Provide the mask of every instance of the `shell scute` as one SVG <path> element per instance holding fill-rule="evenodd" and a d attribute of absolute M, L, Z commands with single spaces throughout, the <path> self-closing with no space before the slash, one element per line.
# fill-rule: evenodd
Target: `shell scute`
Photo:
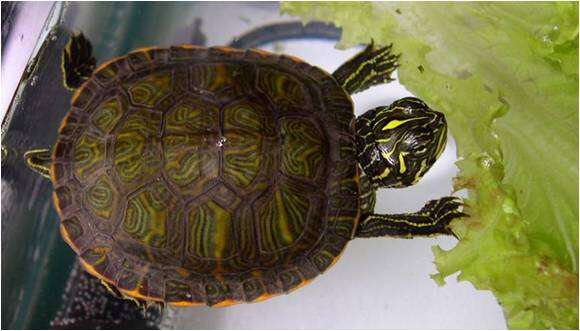
<path fill-rule="evenodd" d="M 77 240 L 80 237 L 84 234 L 84 230 L 82 226 L 81 221 L 75 216 L 73 216 L 73 217 L 65 219 L 61 222 L 61 226 L 63 227 L 66 232 L 68 237 L 73 241 Z"/>
<path fill-rule="evenodd" d="M 76 90 L 71 101 L 71 106 L 79 109 L 84 110 L 90 103 L 97 92 L 92 90 L 93 85 L 87 85 L 86 82 L 82 89 Z"/>
<path fill-rule="evenodd" d="M 287 110 L 289 108 L 303 108 L 301 106 L 311 104 L 308 95 L 300 81 L 288 74 L 281 73 L 269 67 L 264 67 L 257 70 L 256 88 L 268 97 L 275 106 L 283 111 L 292 112 Z"/>
<path fill-rule="evenodd" d="M 155 263 L 165 260 L 164 264 L 178 266 L 181 258 L 181 252 L 179 248 L 181 244 L 180 232 L 181 228 L 180 212 L 181 208 L 178 199 L 170 192 L 162 181 L 156 181 L 129 197 L 120 226 L 121 231 L 117 234 L 119 242 L 126 242 L 132 252 L 140 260 Z"/>
<path fill-rule="evenodd" d="M 138 289 L 139 278 L 138 274 L 130 270 L 126 269 L 121 269 L 117 275 L 117 286 L 122 289 L 128 291 L 132 291 Z M 146 296 L 148 293 L 142 293 Z"/>
<path fill-rule="evenodd" d="M 244 301 L 251 302 L 255 301 L 266 293 L 266 290 L 263 284 L 259 279 L 255 278 L 251 278 L 243 282 L 242 285 L 243 293 L 244 297 Z"/>
<path fill-rule="evenodd" d="M 85 206 L 95 215 L 109 221 L 115 209 L 115 205 L 120 200 L 118 196 L 119 194 L 109 178 L 104 175 L 98 179 L 93 185 L 89 186 L 85 193 Z"/>
<path fill-rule="evenodd" d="M 85 116 L 80 113 L 76 112 L 74 113 L 70 113 L 66 116 L 58 130 L 59 134 L 63 137 L 74 137 L 85 128 L 84 120 Z"/>
<path fill-rule="evenodd" d="M 251 81 L 254 74 L 251 66 L 242 64 L 220 63 L 208 63 L 206 64 L 196 64 L 191 66 L 190 72 L 192 91 L 195 93 L 201 93 L 202 96 L 211 96 L 218 102 L 223 103 L 245 95 L 252 89 L 251 85 Z"/>
<path fill-rule="evenodd" d="M 96 245 L 84 251 L 80 256 L 80 257 L 84 262 L 92 267 L 92 270 L 96 271 L 99 274 L 104 274 L 110 262 L 109 255 L 111 250 L 110 246 L 102 246 L 96 243 Z"/>
<path fill-rule="evenodd" d="M 186 45 L 182 46 L 171 47 L 169 50 L 169 60 L 173 62 L 184 62 L 193 60 L 198 58 L 200 59 L 207 58 L 208 51 L 207 48 L 193 45 Z"/>
<path fill-rule="evenodd" d="M 58 142 L 55 147 L 53 151 L 53 161 L 54 159 L 63 160 L 68 160 L 72 158 L 74 146 L 73 142 L 68 140 L 63 139 Z M 64 176 L 65 174 L 64 172 L 60 172 L 63 174 L 60 176 Z M 67 162 L 67 164 L 71 164 L 69 163 Z"/>
<path fill-rule="evenodd" d="M 197 205 L 188 212 L 186 223 L 186 227 L 189 234 L 187 241 L 187 253 L 203 259 L 216 259 L 218 260 L 227 259 L 238 252 L 234 238 L 234 220 L 231 211 L 210 199 L 204 203 Z"/>
<path fill-rule="evenodd" d="M 170 279 L 165 282 L 165 302 L 187 302 L 191 301 L 192 297 L 192 288 L 188 283 Z"/>
<path fill-rule="evenodd" d="M 157 72 L 147 75 L 140 80 L 127 86 L 127 90 L 130 97 L 130 100 L 133 105 L 138 106 L 153 108 L 163 99 L 167 97 L 172 90 L 173 86 L 172 87 L 173 81 L 172 72 L 168 71 L 160 71 L 162 72 Z"/>
<path fill-rule="evenodd" d="M 219 109 L 210 103 L 199 100 L 187 98 L 166 112 L 162 139 L 164 164 L 163 169 L 167 179 L 182 194 L 197 195 L 194 193 L 205 191 L 212 180 L 219 176 L 219 152 L 214 145 L 219 142 Z"/>
<path fill-rule="evenodd" d="M 280 167 L 281 172 L 289 176 L 294 176 L 310 180 L 314 180 L 318 177 L 322 176 L 326 167 L 324 155 L 328 154 L 324 145 L 325 139 L 323 135 L 323 131 L 314 123 L 303 118 L 282 118 L 280 121 L 280 133 L 283 137 L 281 149 L 282 158 Z"/>
<path fill-rule="evenodd" d="M 256 179 L 263 173 L 262 169 L 272 169 L 267 166 L 270 162 L 268 155 L 265 151 L 272 148 L 273 130 L 272 126 L 274 115 L 270 110 L 248 100 L 242 100 L 223 107 L 223 136 L 222 140 L 223 148 L 223 174 L 229 183 L 242 190 L 252 187 L 258 188 L 261 186 L 256 184 Z M 265 176 L 270 177 L 270 172 Z"/>
<path fill-rule="evenodd" d="M 92 125 L 103 134 L 107 134 L 111 133 L 127 108 L 127 104 L 126 103 L 121 96 L 116 96 L 102 103 L 93 113 L 90 120 Z"/>
<path fill-rule="evenodd" d="M 153 64 L 161 64 L 166 63 L 169 56 L 169 52 L 167 49 L 159 48 L 147 48 L 132 52 L 127 55 L 128 62 L 134 71 L 140 71 L 149 68 Z"/>
<path fill-rule="evenodd" d="M 125 119 L 116 135 L 115 141 L 113 147 L 113 163 L 116 174 L 120 180 L 125 185 L 138 186 L 150 180 L 152 176 L 158 173 L 158 168 L 161 164 L 160 143 L 158 136 L 161 128 L 161 115 L 157 113 L 140 110 L 136 110 L 130 112 Z"/>
<path fill-rule="evenodd" d="M 90 176 L 101 169 L 105 158 L 105 142 L 98 137 L 86 131 L 78 140 L 74 147 L 74 152 L 72 156 L 74 163 L 74 171 L 77 178 L 82 182 L 86 181 Z"/>

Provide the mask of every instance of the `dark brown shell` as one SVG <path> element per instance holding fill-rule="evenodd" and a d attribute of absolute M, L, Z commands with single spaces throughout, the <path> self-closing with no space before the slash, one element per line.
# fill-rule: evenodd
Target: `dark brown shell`
<path fill-rule="evenodd" d="M 65 239 L 80 257 L 86 269 L 130 296 L 180 305 L 206 304 L 219 305 L 262 300 L 273 295 L 288 292 L 325 271 L 339 256 L 352 236 L 359 214 L 359 186 L 355 154 L 352 104 L 349 97 L 330 75 L 295 58 L 258 51 L 182 46 L 162 49 L 141 49 L 102 65 L 74 96 L 71 111 L 63 122 L 53 156 L 52 179 L 55 189 L 55 203 L 62 220 L 61 231 Z"/>

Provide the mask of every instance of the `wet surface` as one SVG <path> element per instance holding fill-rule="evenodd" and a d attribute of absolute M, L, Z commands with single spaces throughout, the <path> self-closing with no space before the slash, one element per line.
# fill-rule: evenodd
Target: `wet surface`
<path fill-rule="evenodd" d="M 79 264 L 75 263 L 64 292 L 62 296 L 63 302 L 55 317 L 50 323 L 51 329 L 157 329 L 161 320 L 162 312 L 161 308 L 153 307 L 138 307 L 136 302 L 115 297 L 103 286 L 99 280 L 85 272 Z"/>
<path fill-rule="evenodd" d="M 27 86 L 14 104 L 12 119 L 3 139 L 3 144 L 7 149 L 7 157 L 2 163 L 2 301 L 11 303 L 2 305 L 2 315 L 6 325 L 15 328 L 22 327 L 26 325 L 40 327 L 44 324 L 35 324 L 39 320 L 48 318 L 54 311 L 54 297 L 61 293 L 75 254 L 62 242 L 58 229 L 58 217 L 53 209 L 50 197 L 52 190 L 50 182 L 30 171 L 25 165 L 22 156 L 25 151 L 32 148 L 47 147 L 56 137 L 57 129 L 61 119 L 67 111 L 71 94 L 60 84 L 54 84 L 55 77 L 60 77 L 60 51 L 65 43 L 67 34 L 64 29 L 57 29 L 52 36 L 45 41 L 35 66 L 26 82 Z"/>

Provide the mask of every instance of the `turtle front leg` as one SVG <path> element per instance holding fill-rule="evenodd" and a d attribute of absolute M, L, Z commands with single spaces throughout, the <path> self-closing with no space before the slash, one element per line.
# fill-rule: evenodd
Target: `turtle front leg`
<path fill-rule="evenodd" d="M 418 236 L 428 236 L 440 234 L 446 234 L 455 235 L 448 226 L 455 219 L 465 216 L 463 212 L 459 211 L 459 207 L 462 205 L 458 198 L 454 197 L 445 197 L 441 199 L 429 201 L 419 212 L 403 214 L 384 215 L 376 214 L 370 214 L 364 215 L 355 232 L 355 236 L 365 238 L 372 237 L 395 236 L 409 237 Z"/>
<path fill-rule="evenodd" d="M 31 150 L 24 153 L 24 159 L 29 168 L 44 177 L 50 179 L 51 153 L 49 149 L 34 149 L 36 150 Z"/>
<path fill-rule="evenodd" d="M 391 53 L 393 45 L 377 48 L 372 41 L 365 49 L 339 67 L 332 75 L 342 87 L 350 94 L 361 92 L 375 85 L 386 83 L 392 81 L 391 75 L 398 66 L 398 62 L 399 55 L 395 55 Z"/>
<path fill-rule="evenodd" d="M 435 162 L 445 148 L 447 135 L 447 125 L 443 114 L 430 109 L 425 103 L 416 98 L 403 98 L 386 107 L 379 107 L 369 111 L 358 118 L 356 123 L 357 137 L 357 149 L 359 164 L 363 172 L 361 190 L 362 217 L 355 234 L 358 237 L 403 236 L 407 237 L 419 235 L 453 234 L 448 225 L 455 219 L 466 215 L 460 211 L 461 204 L 458 198 L 450 197 L 429 201 L 419 212 L 404 214 L 386 215 L 374 214 L 368 192 L 380 187 L 387 188 L 398 188 L 410 186 L 419 181 Z"/>
<path fill-rule="evenodd" d="M 360 170 L 360 188 L 361 192 L 359 200 L 360 200 L 360 206 L 361 214 L 365 215 L 373 213 L 375 207 L 376 201 L 376 191 L 371 182 L 364 172 L 364 171 Z"/>

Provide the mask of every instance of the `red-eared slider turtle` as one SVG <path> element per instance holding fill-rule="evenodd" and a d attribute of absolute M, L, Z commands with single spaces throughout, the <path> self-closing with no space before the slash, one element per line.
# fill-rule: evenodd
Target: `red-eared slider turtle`
<path fill-rule="evenodd" d="M 374 189 L 381 187 L 402 187 L 415 184 L 432 165 L 445 147 L 447 131 L 444 117 L 416 98 L 405 98 L 355 118 L 349 94 L 389 81 L 397 60 L 389 47 L 377 48 L 371 45 L 331 74 L 291 56 L 277 55 L 264 51 L 214 47 L 184 46 L 140 49 L 101 65 L 96 71 L 90 43 L 80 34 L 73 37 L 62 54 L 65 84 L 75 90 L 70 111 L 60 126 L 58 140 L 52 149 L 29 151 L 25 156 L 28 165 L 53 181 L 55 206 L 60 217 L 62 237 L 78 255 L 86 270 L 128 297 L 171 304 L 223 306 L 241 302 L 255 302 L 296 289 L 322 273 L 337 261 L 349 240 L 362 237 L 450 234 L 449 223 L 462 215 L 458 199 L 450 197 L 428 202 L 419 213 L 384 215 L 374 213 Z"/>

